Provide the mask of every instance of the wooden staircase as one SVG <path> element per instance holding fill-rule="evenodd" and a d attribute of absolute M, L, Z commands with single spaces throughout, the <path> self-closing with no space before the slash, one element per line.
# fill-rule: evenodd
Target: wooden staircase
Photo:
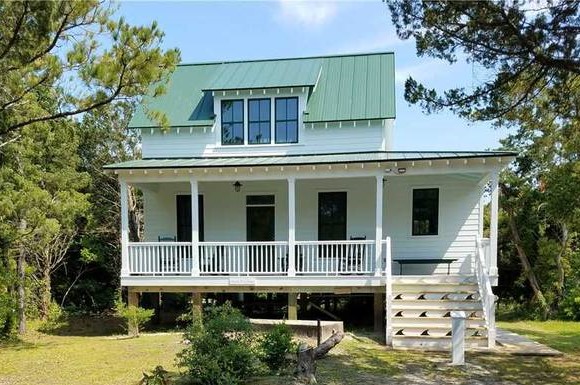
<path fill-rule="evenodd" d="M 465 311 L 468 317 L 466 321 L 466 339 L 465 344 L 467 348 L 488 346 L 487 332 L 482 303 L 480 299 L 477 281 L 475 276 L 467 275 L 453 275 L 439 276 L 392 276 L 392 344 L 394 348 L 432 350 L 449 350 L 451 346 L 451 312 L 456 310 Z"/>

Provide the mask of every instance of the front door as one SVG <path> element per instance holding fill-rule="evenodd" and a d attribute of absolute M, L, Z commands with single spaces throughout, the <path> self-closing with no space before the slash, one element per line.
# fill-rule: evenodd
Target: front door
<path fill-rule="evenodd" d="M 274 195 L 248 195 L 246 198 L 246 228 L 247 232 L 246 237 L 248 242 L 270 242 L 275 240 L 275 199 Z M 273 246 L 256 245 L 250 247 L 249 260 L 249 270 L 255 272 L 262 272 L 269 271 L 273 266 L 274 261 L 271 259 L 275 255 Z"/>

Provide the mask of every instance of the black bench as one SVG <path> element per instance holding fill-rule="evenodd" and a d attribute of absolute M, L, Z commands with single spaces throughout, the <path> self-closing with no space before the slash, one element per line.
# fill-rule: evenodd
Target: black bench
<path fill-rule="evenodd" d="M 418 259 L 415 258 L 411 259 L 393 259 L 393 261 L 399 263 L 400 269 L 399 275 L 402 275 L 403 267 L 404 264 L 447 264 L 447 275 L 451 274 L 450 273 L 450 265 L 454 262 L 458 260 L 458 259 L 426 258 Z"/>

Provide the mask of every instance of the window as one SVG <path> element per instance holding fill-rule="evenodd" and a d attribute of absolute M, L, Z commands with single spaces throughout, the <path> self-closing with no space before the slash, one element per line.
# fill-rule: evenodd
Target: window
<path fill-rule="evenodd" d="M 223 100 L 221 103 L 221 115 L 222 137 L 222 145 L 237 145 L 244 144 L 244 104 L 243 100 Z"/>
<path fill-rule="evenodd" d="M 347 192 L 322 192 L 318 194 L 318 240 L 346 240 L 347 200 Z"/>
<path fill-rule="evenodd" d="M 269 144 L 271 141 L 271 134 L 270 99 L 248 99 L 248 144 Z"/>
<path fill-rule="evenodd" d="M 412 235 L 438 235 L 439 196 L 439 188 L 430 188 L 428 189 L 413 189 L 413 196 L 412 219 Z"/>
<path fill-rule="evenodd" d="M 290 97 L 288 98 L 275 98 L 275 139 L 276 143 L 298 143 L 298 97 Z"/>

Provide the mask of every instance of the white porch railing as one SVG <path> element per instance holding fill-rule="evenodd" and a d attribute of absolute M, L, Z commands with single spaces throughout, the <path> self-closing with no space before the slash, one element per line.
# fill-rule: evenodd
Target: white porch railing
<path fill-rule="evenodd" d="M 148 275 L 187 275 L 191 274 L 192 262 L 191 256 L 192 244 L 189 242 L 128 242 L 129 274 Z"/>
<path fill-rule="evenodd" d="M 354 240 L 350 241 L 296 241 L 296 274 L 311 275 L 368 274 L 375 273 L 376 243 L 374 240 Z"/>
<path fill-rule="evenodd" d="M 377 256 L 377 242 L 373 240 L 347 240 L 343 241 L 295 241 L 295 269 L 297 275 L 335 276 L 340 275 L 383 275 L 385 267 L 386 241 L 381 241 L 381 255 Z M 289 267 L 289 242 L 198 242 L 199 275 L 232 275 L 236 276 L 253 275 L 288 275 Z M 193 262 L 193 244 L 189 242 L 128 242 L 128 275 L 192 275 L 196 266 Z"/>
<path fill-rule="evenodd" d="M 488 333 L 488 347 L 491 348 L 495 347 L 496 328 L 495 323 L 495 304 L 496 298 L 492 290 L 491 282 L 489 272 L 489 265 L 486 264 L 484 244 L 479 237 L 476 241 L 475 269 L 475 273 L 478 283 L 479 293 L 482 303 L 485 321 Z"/>
<path fill-rule="evenodd" d="M 288 242 L 200 242 L 200 275 L 222 274 L 235 275 L 282 275 L 287 273 L 288 249 Z"/>

